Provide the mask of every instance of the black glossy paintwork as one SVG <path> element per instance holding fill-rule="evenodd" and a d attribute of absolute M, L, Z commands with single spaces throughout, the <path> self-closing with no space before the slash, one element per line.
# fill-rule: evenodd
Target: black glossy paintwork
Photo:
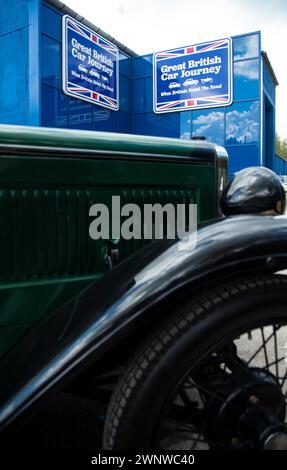
<path fill-rule="evenodd" d="M 97 361 L 103 352 L 128 335 L 135 323 L 140 319 L 148 322 L 158 311 L 158 307 L 163 300 L 178 298 L 179 291 L 190 297 L 200 285 L 215 279 L 219 281 L 222 276 L 239 276 L 243 273 L 254 271 L 279 270 L 287 267 L 287 217 L 281 216 L 237 216 L 207 223 L 199 229 L 195 248 L 194 241 L 166 241 L 156 242 L 121 264 L 99 281 L 91 285 L 52 318 L 34 328 L 6 358 L 0 369 L 1 376 L 6 378 L 0 389 L 0 401 L 2 405 L 0 412 L 0 423 L 3 427 L 54 385 L 66 378 L 73 372 L 87 366 L 91 360 Z"/>
<path fill-rule="evenodd" d="M 274 172 L 267 168 L 261 167 L 250 167 L 242 170 L 237 173 L 224 189 L 221 198 L 221 207 L 223 214 L 227 215 L 260 213 L 279 214 L 284 214 L 286 197 L 284 189 L 280 179 Z"/>

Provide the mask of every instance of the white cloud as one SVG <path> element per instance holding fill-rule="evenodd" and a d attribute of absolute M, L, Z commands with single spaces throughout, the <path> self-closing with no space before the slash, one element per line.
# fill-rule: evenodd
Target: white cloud
<path fill-rule="evenodd" d="M 249 40 L 251 39 L 246 37 L 241 39 L 241 45 L 242 47 L 245 51 L 245 56 L 248 57 L 252 57 L 257 56 L 258 52 L 257 43 L 256 41 L 251 41 Z M 240 59 L 242 56 L 239 54 L 235 54 L 234 58 L 236 59 Z"/>
<path fill-rule="evenodd" d="M 287 13 L 286 0 L 265 0 L 261 2 L 254 0 L 207 0 L 200 2 L 193 0 L 130 0 L 111 0 L 107 3 L 89 0 L 63 0 L 66 4 L 117 39 L 138 53 L 142 54 L 219 38 L 261 30 L 263 38 L 263 48 L 268 54 L 280 84 L 277 90 L 277 129 L 281 135 L 287 137 L 286 107 L 287 103 L 287 71 L 284 48 L 287 42 Z"/>
<path fill-rule="evenodd" d="M 181 139 L 190 140 L 191 136 L 191 133 L 189 132 L 183 132 L 180 137 Z"/>
<path fill-rule="evenodd" d="M 197 118 L 193 120 L 193 135 L 202 136 L 206 137 L 207 140 L 224 146 L 224 113 L 221 111 L 211 111 L 207 114 L 200 114 Z"/>
<path fill-rule="evenodd" d="M 226 128 L 226 135 L 227 141 L 233 140 L 242 143 L 246 143 L 251 142 L 258 141 L 259 135 L 259 127 L 258 120 L 259 106 L 258 102 L 253 102 L 249 109 L 243 111 L 233 110 L 227 113 Z"/>
<path fill-rule="evenodd" d="M 123 6 L 124 5 L 119 5 L 118 9 L 118 13 L 121 15 L 125 15 L 125 10 Z"/>
<path fill-rule="evenodd" d="M 197 125 L 209 125 L 221 119 L 223 120 L 223 112 L 215 111 L 211 111 L 208 115 L 200 114 L 198 118 L 193 120 L 193 123 Z"/>
<path fill-rule="evenodd" d="M 258 61 L 254 60 L 256 61 L 250 60 L 252 61 L 241 61 L 234 64 L 234 72 L 237 76 L 249 79 L 250 80 L 254 80 L 258 79 Z"/>

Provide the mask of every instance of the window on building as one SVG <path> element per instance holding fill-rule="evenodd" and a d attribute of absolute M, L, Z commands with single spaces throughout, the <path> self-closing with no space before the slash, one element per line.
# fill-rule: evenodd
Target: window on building
<path fill-rule="evenodd" d="M 259 34 L 251 34 L 253 35 L 241 36 L 233 39 L 233 54 L 234 60 L 251 58 L 258 57 L 259 53 Z"/>
<path fill-rule="evenodd" d="M 70 127 L 78 129 L 86 129 L 90 130 L 92 127 L 92 105 L 84 102 L 85 101 L 74 99 L 70 99 L 68 108 L 69 112 L 69 119 Z"/>
<path fill-rule="evenodd" d="M 194 111 L 192 117 L 192 136 L 204 136 L 209 141 L 220 145 L 224 145 L 224 112 L 223 108 L 213 108 L 211 109 Z"/>
<path fill-rule="evenodd" d="M 42 35 L 42 45 L 41 54 L 42 52 L 41 68 L 42 82 L 53 86 L 59 88 L 62 86 L 61 79 L 61 45 L 56 40 L 51 39 L 44 35 Z"/>
<path fill-rule="evenodd" d="M 188 140 L 191 139 L 191 115 L 192 115 L 191 111 L 180 112 L 180 138 Z"/>
<path fill-rule="evenodd" d="M 246 102 L 236 103 L 229 107 L 226 116 L 226 145 L 245 144 L 255 143 L 259 141 L 259 127 L 260 120 L 259 101 L 254 101 L 250 102 Z"/>
<path fill-rule="evenodd" d="M 239 61 L 234 63 L 234 100 L 253 99 L 259 99 L 260 89 L 259 82 L 259 69 L 260 63 L 258 59 L 250 60 Z"/>

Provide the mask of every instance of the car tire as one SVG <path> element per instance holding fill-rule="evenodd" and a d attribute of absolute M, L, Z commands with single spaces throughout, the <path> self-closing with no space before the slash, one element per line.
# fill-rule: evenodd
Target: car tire
<path fill-rule="evenodd" d="M 169 312 L 167 316 L 144 340 L 134 355 L 114 391 L 107 413 L 103 438 L 103 448 L 109 450 L 149 450 L 157 448 L 156 437 L 160 419 L 180 382 L 190 369 L 209 351 L 221 344 L 228 336 L 233 338 L 241 332 L 258 325 L 280 320 L 287 323 L 287 277 L 279 275 L 264 275 L 237 280 L 214 289 L 209 292 L 200 292 L 195 299 L 187 301 L 184 305 L 178 306 L 177 311 Z"/>

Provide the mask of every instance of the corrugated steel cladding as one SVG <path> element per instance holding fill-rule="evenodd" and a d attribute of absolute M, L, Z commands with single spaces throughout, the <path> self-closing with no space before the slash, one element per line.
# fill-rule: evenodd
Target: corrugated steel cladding
<path fill-rule="evenodd" d="M 275 129 L 275 84 L 266 64 L 261 57 L 261 37 L 259 32 L 233 37 L 234 101 L 231 106 L 205 110 L 189 111 L 159 115 L 153 113 L 152 66 L 152 54 L 140 57 L 130 57 L 122 50 L 120 54 L 120 107 L 118 112 L 109 111 L 101 107 L 68 97 L 62 92 L 61 75 L 61 20 L 63 13 L 47 3 L 36 0 L 11 0 L 8 7 L 6 1 L 0 0 L 5 6 L 0 21 L 0 61 L 6 65 L 0 71 L 1 100 L 0 119 L 1 123 L 34 124 L 44 126 L 107 131 L 187 138 L 196 135 L 204 135 L 210 140 L 226 147 L 230 156 L 229 166 L 231 174 L 246 166 L 265 164 L 273 167 L 281 172 L 281 162 L 274 157 Z M 31 64 L 37 53 L 37 43 L 39 56 L 40 70 L 31 70 Z M 265 124 L 268 120 L 268 132 Z"/>

